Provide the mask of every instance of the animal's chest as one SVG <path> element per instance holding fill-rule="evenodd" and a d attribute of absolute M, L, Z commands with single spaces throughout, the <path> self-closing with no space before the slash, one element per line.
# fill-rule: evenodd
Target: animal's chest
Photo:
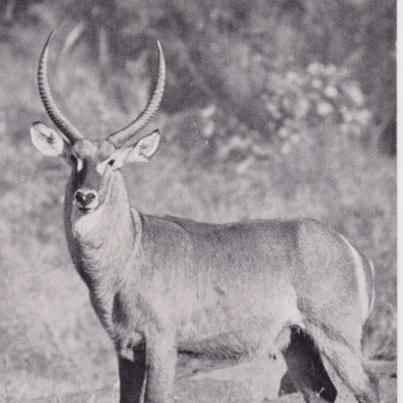
<path fill-rule="evenodd" d="M 137 296 L 135 292 L 129 297 L 120 290 L 103 288 L 98 287 L 90 292 L 90 298 L 94 309 L 103 326 L 112 340 L 115 342 L 116 346 L 126 346 L 135 347 L 142 343 L 143 333 L 142 325 L 145 321 L 145 316 L 143 310 L 135 303 Z"/>

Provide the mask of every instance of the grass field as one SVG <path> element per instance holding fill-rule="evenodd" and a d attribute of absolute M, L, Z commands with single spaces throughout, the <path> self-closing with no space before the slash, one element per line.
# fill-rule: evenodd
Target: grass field
<path fill-rule="evenodd" d="M 28 129 L 33 121 L 46 119 L 35 86 L 36 61 L 45 31 L 29 37 L 21 28 L 21 34 L 12 44 L 0 43 L 0 225 L 0 296 L 0 401 L 11 402 L 34 400 L 43 401 L 45 396 L 56 402 L 63 395 L 85 391 L 89 393 L 88 401 L 97 401 L 91 391 L 116 388 L 117 372 L 112 346 L 91 309 L 85 287 L 75 272 L 68 255 L 63 231 L 62 216 L 64 187 L 69 171 L 58 159 L 44 159 L 31 146 Z M 347 143 L 340 141 L 339 127 L 320 127 L 311 137 L 318 140 L 311 144 L 297 146 L 289 153 L 245 166 L 234 162 L 213 162 L 206 164 L 191 157 L 203 143 L 195 132 L 188 132 L 196 148 L 189 153 L 173 142 L 164 141 L 156 157 L 146 166 L 126 168 L 125 175 L 133 205 L 146 213 L 169 214 L 213 222 L 224 222 L 251 218 L 296 217 L 307 216 L 316 218 L 334 227 L 375 262 L 377 302 L 368 327 L 366 353 L 371 359 L 392 360 L 396 358 L 396 161 L 378 153 L 375 147 L 352 140 Z M 128 118 L 107 100 L 98 81 L 91 78 L 94 71 L 84 65 L 76 65 L 70 83 L 60 80 L 60 87 L 66 95 L 65 104 L 79 127 L 91 128 L 90 133 L 106 133 L 107 128 L 119 126 L 120 121 Z M 156 123 L 167 137 L 188 129 L 183 124 L 187 115 L 179 113 L 174 116 L 160 115 Z M 144 103 L 145 88 L 136 95 L 135 105 Z"/>

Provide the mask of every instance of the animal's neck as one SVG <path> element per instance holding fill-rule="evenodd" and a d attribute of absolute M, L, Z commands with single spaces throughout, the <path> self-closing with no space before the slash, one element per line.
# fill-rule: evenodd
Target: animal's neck
<path fill-rule="evenodd" d="M 110 287 L 115 282 L 120 281 L 129 258 L 133 252 L 136 244 L 136 236 L 139 243 L 139 227 L 135 225 L 126 189 L 123 179 L 119 174 L 112 178 L 106 198 L 100 207 L 93 212 L 86 214 L 81 214 L 73 207 L 72 194 L 68 186 L 66 195 L 65 214 L 65 220 L 66 234 L 71 255 L 77 270 L 91 289 L 98 286 L 106 279 Z"/>

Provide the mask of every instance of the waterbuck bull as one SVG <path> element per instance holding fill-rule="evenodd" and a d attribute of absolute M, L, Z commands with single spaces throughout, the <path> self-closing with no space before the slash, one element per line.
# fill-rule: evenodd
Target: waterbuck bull
<path fill-rule="evenodd" d="M 47 63 L 51 33 L 41 53 L 38 70 L 38 85 L 42 102 L 57 131 L 37 122 L 31 128 L 32 143 L 44 155 L 62 157 L 71 167 L 71 176 L 65 192 L 65 230 L 70 254 L 78 272 L 88 287 L 91 301 L 95 311 L 115 346 L 118 358 L 120 382 L 120 402 L 171 403 L 177 352 L 191 352 L 217 357 L 225 356 L 242 358 L 267 357 L 271 354 L 283 354 L 289 374 L 307 402 L 335 402 L 337 391 L 323 364 L 323 358 L 331 365 L 359 402 L 379 402 L 377 381 L 365 366 L 361 351 L 363 328 L 372 308 L 374 299 L 374 274 L 372 264 L 341 235 L 314 220 L 258 220 L 221 225 L 202 223 L 183 218 L 154 216 L 141 213 L 131 206 L 120 167 L 127 162 L 147 162 L 157 149 L 160 138 L 158 130 L 146 135 L 139 135 L 158 109 L 164 91 L 166 68 L 162 49 L 159 43 L 159 71 L 155 89 L 146 107 L 134 121 L 100 141 L 89 141 L 69 122 L 56 105 L 51 93 L 47 76 Z"/>

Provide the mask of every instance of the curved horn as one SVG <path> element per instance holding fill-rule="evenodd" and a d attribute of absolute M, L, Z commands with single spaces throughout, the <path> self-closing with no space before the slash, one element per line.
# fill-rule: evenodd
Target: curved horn
<path fill-rule="evenodd" d="M 163 96 L 166 74 L 166 66 L 163 51 L 160 42 L 157 41 L 159 53 L 159 69 L 157 83 L 154 92 L 143 111 L 141 113 L 137 118 L 122 129 L 111 134 L 107 139 L 111 143 L 117 148 L 121 147 L 124 143 L 137 134 L 151 121 L 157 111 Z"/>
<path fill-rule="evenodd" d="M 48 37 L 41 54 L 38 67 L 37 78 L 39 91 L 42 102 L 46 110 L 48 115 L 57 128 L 73 143 L 78 140 L 83 138 L 80 132 L 72 125 L 58 108 L 52 95 L 49 84 L 47 70 L 49 47 L 50 42 L 53 36 L 54 32 L 52 30 Z"/>

